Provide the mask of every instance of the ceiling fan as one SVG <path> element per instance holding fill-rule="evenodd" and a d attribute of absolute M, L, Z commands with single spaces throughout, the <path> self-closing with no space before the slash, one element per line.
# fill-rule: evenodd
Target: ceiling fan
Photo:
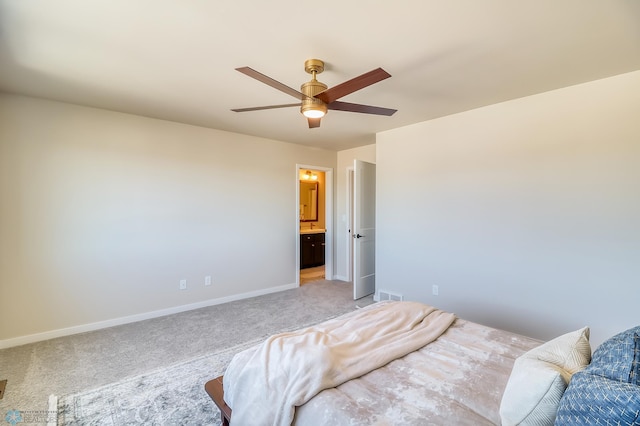
<path fill-rule="evenodd" d="M 301 100 L 300 103 L 233 109 L 231 111 L 242 112 L 299 106 L 302 114 L 307 117 L 309 128 L 319 128 L 321 118 L 330 110 L 336 110 L 387 116 L 392 115 L 398 110 L 373 106 L 337 101 L 342 97 L 392 76 L 381 68 L 376 69 L 330 88 L 325 84 L 316 79 L 316 75 L 324 71 L 324 62 L 318 59 L 308 59 L 304 64 L 305 71 L 312 75 L 312 80 L 301 85 L 300 92 L 248 67 L 235 68 L 240 72 L 285 93 Z"/>

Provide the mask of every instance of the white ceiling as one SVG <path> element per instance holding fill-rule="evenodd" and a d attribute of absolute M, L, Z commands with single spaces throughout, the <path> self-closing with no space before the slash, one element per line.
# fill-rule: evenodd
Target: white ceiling
<path fill-rule="evenodd" d="M 0 91 L 23 94 L 335 150 L 375 143 L 375 133 L 491 104 L 640 69 L 640 0 L 401 0 L 395 1 L 359 0 L 330 0 L 310 2 L 295 0 L 135 0 L 28 0 L 0 0 Z M 393 117 L 330 111 L 318 129 L 310 129 L 297 108 L 235 113 L 231 108 L 293 103 L 297 100 L 234 70 L 247 65 L 295 89 L 310 78 L 302 66 L 309 57 L 325 60 L 327 69 L 317 78 L 331 87 L 380 66 L 393 77 L 340 99 L 345 101 L 399 109 Z"/>

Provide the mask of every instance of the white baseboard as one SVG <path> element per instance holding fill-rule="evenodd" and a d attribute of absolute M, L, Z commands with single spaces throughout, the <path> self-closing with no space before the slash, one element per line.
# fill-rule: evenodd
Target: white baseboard
<path fill-rule="evenodd" d="M 347 277 L 345 276 L 338 275 L 334 275 L 332 279 L 333 280 L 345 281 L 349 281 Z"/>
<path fill-rule="evenodd" d="M 48 403 L 47 421 L 46 426 L 57 426 L 58 422 L 57 421 L 57 416 L 53 417 L 52 413 L 58 413 L 58 397 L 52 394 L 49 396 Z"/>
<path fill-rule="evenodd" d="M 144 313 L 81 325 L 39 333 L 7 339 L 0 340 L 0 349 L 4 349 L 31 343 L 102 329 L 169 315 L 215 305 L 258 296 L 282 291 L 299 287 L 294 283 L 270 288 L 213 299 L 203 301 Z"/>

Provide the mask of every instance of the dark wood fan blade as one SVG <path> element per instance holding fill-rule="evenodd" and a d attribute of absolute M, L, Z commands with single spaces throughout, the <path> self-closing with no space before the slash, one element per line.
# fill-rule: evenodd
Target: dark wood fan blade
<path fill-rule="evenodd" d="M 381 68 L 378 68 L 362 75 L 330 88 L 314 96 L 328 104 L 342 97 L 392 76 Z"/>
<path fill-rule="evenodd" d="M 379 115 L 390 116 L 394 114 L 398 110 L 386 108 L 366 105 L 343 102 L 339 101 L 335 101 L 327 105 L 328 110 L 338 110 L 342 111 L 362 113 Z"/>
<path fill-rule="evenodd" d="M 294 106 L 300 107 L 302 103 L 294 103 L 296 104 L 292 104 L 272 105 L 268 106 L 254 107 L 235 109 L 231 109 L 231 111 L 238 112 L 244 112 L 262 110 L 273 109 L 291 107 L 296 107 Z"/>
<path fill-rule="evenodd" d="M 321 118 L 308 118 L 309 129 L 310 128 L 315 128 L 320 127 Z"/>
<path fill-rule="evenodd" d="M 301 100 L 308 98 L 307 96 L 302 93 L 279 82 L 249 67 L 243 67 L 239 68 L 236 68 L 236 70 L 248 76 L 253 78 L 274 88 Z"/>

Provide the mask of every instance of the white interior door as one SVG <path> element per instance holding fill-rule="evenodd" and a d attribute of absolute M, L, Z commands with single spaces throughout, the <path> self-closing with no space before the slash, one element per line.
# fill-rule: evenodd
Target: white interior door
<path fill-rule="evenodd" d="M 354 228 L 352 234 L 354 241 L 354 301 L 375 292 L 375 181 L 376 169 L 374 164 L 354 159 Z"/>

